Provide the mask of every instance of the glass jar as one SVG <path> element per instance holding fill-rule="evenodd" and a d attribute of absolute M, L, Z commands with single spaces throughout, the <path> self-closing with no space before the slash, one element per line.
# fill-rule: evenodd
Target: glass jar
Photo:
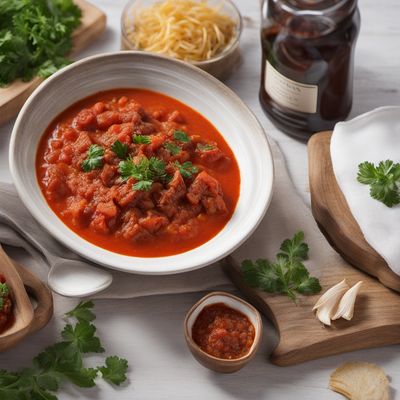
<path fill-rule="evenodd" d="M 260 95 L 260 102 L 266 113 L 279 128 L 288 134 L 304 140 L 309 138 L 315 132 L 333 129 L 335 123 L 346 118 L 351 110 L 353 93 L 354 49 L 360 26 L 360 16 L 356 0 L 262 0 L 262 20 L 261 37 L 263 54 Z"/>

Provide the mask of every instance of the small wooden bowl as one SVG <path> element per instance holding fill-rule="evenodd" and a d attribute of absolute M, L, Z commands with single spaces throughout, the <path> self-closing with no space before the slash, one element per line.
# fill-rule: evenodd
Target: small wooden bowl
<path fill-rule="evenodd" d="M 0 352 L 4 351 L 12 347 L 29 335 L 45 326 L 52 316 L 53 312 L 53 301 L 51 292 L 47 286 L 43 283 L 28 270 L 23 267 L 9 258 L 0 245 L 0 273 L 5 276 L 7 282 L 10 288 L 11 297 L 13 302 L 13 310 L 14 322 L 9 328 L 0 333 Z M 34 308 L 30 300 L 30 295 L 36 302 L 36 307 Z"/>
<path fill-rule="evenodd" d="M 184 335 L 189 349 L 196 360 L 205 367 L 217 372 L 224 373 L 232 373 L 237 371 L 244 367 L 255 355 L 259 346 L 262 336 L 262 331 L 263 327 L 261 317 L 258 311 L 251 305 L 240 298 L 225 292 L 212 292 L 201 299 L 190 309 L 186 316 L 184 323 Z M 216 303 L 223 303 L 247 316 L 255 328 L 255 334 L 254 341 L 249 351 L 245 356 L 235 359 L 223 359 L 212 356 L 202 350 L 194 341 L 192 337 L 192 327 L 197 317 L 204 307 Z"/>

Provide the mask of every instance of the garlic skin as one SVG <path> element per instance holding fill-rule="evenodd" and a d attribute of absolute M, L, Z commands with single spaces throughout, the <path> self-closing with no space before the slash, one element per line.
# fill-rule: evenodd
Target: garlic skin
<path fill-rule="evenodd" d="M 363 281 L 359 281 L 345 293 L 341 299 L 336 312 L 332 319 L 332 320 L 336 320 L 340 318 L 343 318 L 347 320 L 352 320 L 354 313 L 354 309 L 356 298 L 358 294 Z"/>
<path fill-rule="evenodd" d="M 325 292 L 319 299 L 313 308 L 313 310 L 317 310 L 316 315 L 319 320 L 325 325 L 330 326 L 332 317 L 336 314 L 336 312 L 339 303 L 344 293 L 348 291 L 349 287 L 345 279 Z"/>

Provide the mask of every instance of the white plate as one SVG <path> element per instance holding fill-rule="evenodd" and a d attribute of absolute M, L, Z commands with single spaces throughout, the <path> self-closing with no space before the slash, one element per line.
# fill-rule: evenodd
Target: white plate
<path fill-rule="evenodd" d="M 13 129 L 10 146 L 10 168 L 14 183 L 23 202 L 39 223 L 63 244 L 79 254 L 99 264 L 122 271 L 146 274 L 169 274 L 191 270 L 205 266 L 229 254 L 249 237 L 261 220 L 271 200 L 273 183 L 273 164 L 271 152 L 264 132 L 254 115 L 234 93 L 216 79 L 197 68 L 176 60 L 140 52 L 117 52 L 90 57 L 75 63 L 61 70 L 45 81 L 34 91 L 21 110 Z M 192 107 L 213 123 L 228 143 L 236 156 L 241 174 L 241 187 L 239 201 L 231 219 L 220 233 L 206 243 L 188 252 L 166 257 L 145 258 L 125 256 L 105 250 L 81 238 L 66 226 L 51 210 L 41 192 L 35 173 L 35 158 L 39 141 L 50 122 L 67 107 L 81 99 L 97 92 L 117 88 L 130 88 L 128 87 L 154 90 L 175 98 Z"/>

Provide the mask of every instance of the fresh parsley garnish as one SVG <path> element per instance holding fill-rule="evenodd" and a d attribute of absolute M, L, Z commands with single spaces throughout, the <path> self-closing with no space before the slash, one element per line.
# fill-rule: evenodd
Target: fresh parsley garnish
<path fill-rule="evenodd" d="M 190 138 L 184 131 L 179 130 L 175 130 L 173 134 L 174 139 L 179 141 L 183 143 L 186 143 L 190 142 L 191 139 Z"/>
<path fill-rule="evenodd" d="M 153 183 L 153 181 L 149 180 L 141 180 L 133 185 L 133 189 L 139 191 L 148 191 L 150 190 Z"/>
<path fill-rule="evenodd" d="M 7 284 L 7 283 L 3 282 L 5 283 L 0 283 L 0 297 L 5 297 L 9 295 L 9 288 Z"/>
<path fill-rule="evenodd" d="M 180 153 L 181 149 L 180 147 L 172 142 L 167 142 L 164 144 L 164 148 L 170 152 L 172 156 L 174 156 Z"/>
<path fill-rule="evenodd" d="M 94 308 L 94 303 L 91 301 L 85 301 L 87 302 L 82 302 L 77 305 L 74 309 L 66 313 L 66 316 L 76 318 L 79 322 L 86 321 L 84 322 L 89 322 L 93 321 L 96 317 L 92 310 L 93 306 Z"/>
<path fill-rule="evenodd" d="M 46 1 L 42 0 L 29 1 L 23 0 L 1 0 L 0 8 L 0 86 L 4 86 L 19 78 L 26 82 L 36 75 L 47 77 L 60 68 L 68 64 L 69 60 L 64 57 L 71 51 L 72 44 L 71 35 L 75 28 L 79 26 L 81 19 L 81 10 L 75 5 L 73 0 Z"/>
<path fill-rule="evenodd" d="M 133 142 L 136 144 L 150 144 L 151 142 L 151 137 L 148 135 L 140 135 L 134 134 L 132 138 L 133 138 Z"/>
<path fill-rule="evenodd" d="M 166 166 L 165 162 L 155 157 L 148 158 L 142 157 L 139 162 L 135 163 L 131 158 L 120 162 L 119 167 L 119 171 L 123 180 L 126 180 L 133 177 L 137 182 L 133 185 L 133 189 L 136 190 L 146 191 L 150 190 L 152 183 L 158 180 L 163 181 L 167 178 L 167 174 L 165 170 Z"/>
<path fill-rule="evenodd" d="M 102 374 L 103 379 L 116 385 L 119 385 L 124 382 L 126 378 L 125 374 L 128 368 L 128 363 L 127 361 L 116 356 L 111 356 L 106 358 L 105 362 L 105 366 L 99 368 L 99 370 Z"/>
<path fill-rule="evenodd" d="M 88 172 L 95 169 L 100 168 L 102 167 L 103 163 L 104 150 L 101 146 L 94 144 L 89 147 L 87 157 L 82 164 L 82 168 L 84 172 Z"/>
<path fill-rule="evenodd" d="M 191 163 L 193 162 L 187 161 L 182 164 L 177 161 L 176 160 L 173 164 L 180 172 L 183 178 L 191 178 L 193 174 L 199 173 L 198 172 L 198 168 Z"/>
<path fill-rule="evenodd" d="M 197 145 L 197 149 L 202 152 L 205 152 L 210 151 L 216 148 L 214 147 L 216 146 L 209 144 L 204 144 L 198 143 Z"/>
<path fill-rule="evenodd" d="M 122 141 L 117 140 L 112 146 L 111 148 L 114 153 L 121 159 L 125 159 L 127 155 L 129 148 L 129 146 L 128 145 L 121 142 Z"/>
<path fill-rule="evenodd" d="M 303 263 L 308 257 L 309 246 L 304 242 L 304 232 L 298 231 L 291 239 L 287 239 L 282 243 L 275 262 L 271 262 L 265 259 L 259 259 L 254 262 L 250 260 L 243 260 L 241 267 L 244 278 L 249 285 L 270 293 L 285 294 L 294 301 L 296 298 L 296 292 L 303 294 L 314 294 L 320 292 L 321 287 L 317 278 L 310 276 L 309 272 Z"/>
<path fill-rule="evenodd" d="M 66 314 L 70 321 L 62 332 L 63 341 L 57 343 L 47 348 L 34 359 L 32 367 L 15 373 L 0 369 L 0 398 L 12 400 L 16 399 L 35 400 L 39 399 L 48 400 L 57 400 L 56 394 L 64 382 L 70 382 L 79 387 L 88 388 L 96 385 L 96 378 L 100 375 L 105 380 L 118 386 L 126 380 L 126 374 L 129 362 L 116 356 L 106 357 L 105 364 L 92 368 L 87 368 L 84 363 L 84 355 L 88 353 L 101 353 L 105 351 L 96 335 L 96 329 L 92 323 L 96 316 L 92 313 L 93 303 L 89 301 L 80 303 L 75 309 Z"/>
<path fill-rule="evenodd" d="M 370 186 L 370 193 L 371 197 L 383 203 L 388 207 L 400 204 L 400 197 L 398 184 L 400 183 L 400 163 L 395 163 L 391 160 L 384 161 L 381 161 L 376 167 L 373 163 L 365 161 L 358 166 L 359 169 L 357 179 L 360 183 L 365 184 Z"/>

